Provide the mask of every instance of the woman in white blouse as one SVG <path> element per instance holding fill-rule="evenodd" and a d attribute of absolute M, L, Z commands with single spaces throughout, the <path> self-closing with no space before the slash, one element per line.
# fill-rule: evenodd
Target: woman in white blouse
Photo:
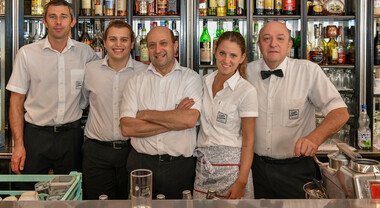
<path fill-rule="evenodd" d="M 201 113 L 201 125 L 197 143 L 197 147 L 194 154 L 197 158 L 196 177 L 194 185 L 194 199 L 204 199 L 209 190 L 216 190 L 217 197 L 231 199 L 250 198 L 254 198 L 251 168 L 253 158 L 254 146 L 254 139 L 255 119 L 258 115 L 258 106 L 256 89 L 246 80 L 246 68 L 247 64 L 245 40 L 240 33 L 229 31 L 221 35 L 216 45 L 214 53 L 216 60 L 217 71 L 207 75 L 204 78 L 204 88 L 203 103 Z"/>

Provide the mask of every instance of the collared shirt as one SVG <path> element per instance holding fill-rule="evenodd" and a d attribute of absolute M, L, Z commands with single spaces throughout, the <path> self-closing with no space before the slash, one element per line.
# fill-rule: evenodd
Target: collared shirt
<path fill-rule="evenodd" d="M 195 104 L 190 108 L 201 111 L 202 90 L 202 81 L 200 76 L 194 71 L 188 68 L 181 67 L 176 60 L 171 71 L 164 76 L 157 72 L 152 64 L 144 71 L 131 78 L 128 82 L 126 88 L 123 93 L 123 99 L 121 105 L 121 117 L 130 117 L 135 118 L 138 111 L 147 110 L 167 111 L 176 109 L 181 100 L 187 97 L 194 99 Z M 157 135 L 144 138 L 131 138 L 131 143 L 137 152 L 153 155 L 157 155 L 168 154 L 172 156 L 178 156 L 182 155 L 186 157 L 191 156 L 196 145 L 196 127 L 177 131 L 170 131 Z"/>
<path fill-rule="evenodd" d="M 122 136 L 120 126 L 120 115 L 119 110 L 123 91 L 127 82 L 132 76 L 140 71 L 145 70 L 148 66 L 140 62 L 133 60 L 131 55 L 126 66 L 118 72 L 108 66 L 108 55 L 104 59 L 88 63 L 85 68 L 84 85 L 82 89 L 82 94 L 81 107 L 84 109 L 90 103 L 90 109 L 85 131 L 85 135 L 90 138 L 105 141 L 126 140 L 127 138 Z"/>
<path fill-rule="evenodd" d="M 78 120 L 82 115 L 82 111 L 79 105 L 81 88 L 82 87 L 85 64 L 91 61 L 99 59 L 91 47 L 87 45 L 68 38 L 67 45 L 61 53 L 52 48 L 47 38 L 42 40 L 25 46 L 20 49 L 15 59 L 13 71 L 7 86 L 7 90 L 26 95 L 24 106 L 26 111 L 25 116 L 25 120 L 30 123 L 41 126 L 50 125 L 62 124 Z"/>
<path fill-rule="evenodd" d="M 306 60 L 298 60 L 286 58 L 277 68 L 283 70 L 284 76 L 281 78 L 273 75 L 263 81 L 260 75 L 260 70 L 270 70 L 262 59 L 252 62 L 248 64 L 247 73 L 248 80 L 254 85 L 257 90 L 259 103 L 259 111 L 260 117 L 257 118 L 255 132 L 255 153 L 263 156 L 267 156 L 279 159 L 293 157 L 295 145 L 298 139 L 311 133 L 315 128 L 315 112 L 317 108 L 325 116 L 332 110 L 346 106 L 339 93 L 318 65 Z"/>
<path fill-rule="evenodd" d="M 242 147 L 241 117 L 258 117 L 258 106 L 256 89 L 246 80 L 241 77 L 239 72 L 237 70 L 234 75 L 224 82 L 222 91 L 221 89 L 213 98 L 212 86 L 216 75 L 217 75 L 218 71 L 214 71 L 214 72 L 204 77 L 204 91 L 201 115 L 201 126 L 198 138 L 197 147 L 217 146 L 221 145 L 225 146 L 238 147 Z"/>

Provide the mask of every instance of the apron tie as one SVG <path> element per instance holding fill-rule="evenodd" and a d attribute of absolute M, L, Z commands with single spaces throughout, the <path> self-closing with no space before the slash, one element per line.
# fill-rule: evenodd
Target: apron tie
<path fill-rule="evenodd" d="M 215 171 L 214 167 L 212 165 L 201 149 L 202 148 L 199 148 L 195 149 L 193 156 L 199 158 L 201 158 L 201 164 L 205 163 L 205 170 L 206 170 L 211 174 L 213 174 Z"/>

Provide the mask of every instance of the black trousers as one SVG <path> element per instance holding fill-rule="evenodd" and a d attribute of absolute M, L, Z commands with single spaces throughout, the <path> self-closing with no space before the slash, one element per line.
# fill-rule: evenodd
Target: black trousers
<path fill-rule="evenodd" d="M 305 199 L 305 194 L 303 190 L 303 185 L 308 182 L 313 180 L 315 178 L 316 172 L 313 159 L 312 157 L 304 157 L 292 160 L 266 160 L 255 154 L 252 167 L 254 187 L 255 197 L 257 199 L 265 198 L 266 199 Z"/>
<path fill-rule="evenodd" d="M 109 199 L 128 199 L 129 189 L 129 175 L 126 170 L 126 162 L 131 149 L 130 141 L 128 139 L 128 145 L 122 148 L 115 149 L 111 146 L 107 146 L 97 143 L 89 139 L 85 141 L 83 148 L 83 167 L 84 199 L 90 200 L 94 200 L 98 199 L 100 195 L 105 194 L 107 195 Z"/>
<path fill-rule="evenodd" d="M 55 174 L 67 174 L 71 171 L 81 171 L 81 165 L 82 157 L 81 150 L 83 142 L 83 131 L 81 127 L 72 128 L 59 132 L 55 132 L 50 129 L 36 128 L 26 123 L 24 129 L 24 144 L 26 152 L 26 157 L 24 170 L 21 172 L 24 174 L 47 174 L 51 168 Z"/>
<path fill-rule="evenodd" d="M 182 190 L 188 190 L 192 191 L 194 183 L 195 175 L 195 157 L 172 157 L 168 155 L 150 155 L 138 153 L 133 147 L 128 158 L 127 169 L 130 173 L 133 170 L 142 168 L 151 170 L 153 173 L 153 183 L 152 181 L 153 194 L 152 198 L 155 199 L 158 194 L 164 194 L 167 199 L 182 199 Z"/>

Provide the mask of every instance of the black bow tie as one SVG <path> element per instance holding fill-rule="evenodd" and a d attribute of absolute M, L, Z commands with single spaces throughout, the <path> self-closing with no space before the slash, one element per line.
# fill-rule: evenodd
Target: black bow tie
<path fill-rule="evenodd" d="M 269 77 L 273 74 L 279 77 L 283 77 L 283 73 L 282 69 L 276 69 L 278 70 L 274 70 L 264 71 L 266 70 L 261 71 L 261 75 L 263 80 L 267 79 Z"/>

